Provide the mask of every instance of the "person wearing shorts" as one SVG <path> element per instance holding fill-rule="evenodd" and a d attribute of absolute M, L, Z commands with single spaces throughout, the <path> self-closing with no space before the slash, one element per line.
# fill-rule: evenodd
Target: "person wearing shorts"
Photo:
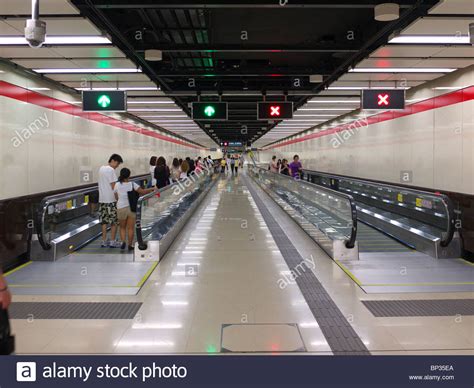
<path fill-rule="evenodd" d="M 117 216 L 120 226 L 121 250 L 125 250 L 127 246 L 126 236 L 128 233 L 128 250 L 131 251 L 134 249 L 134 232 L 136 220 L 136 213 L 131 208 L 128 193 L 135 190 L 138 194 L 143 195 L 154 191 L 156 188 L 142 189 L 138 184 L 129 181 L 131 173 L 128 168 L 122 168 L 117 182 L 114 188 L 114 194 L 117 201 Z"/>
<path fill-rule="evenodd" d="M 99 170 L 98 178 L 99 196 L 99 217 L 102 228 L 102 240 L 101 247 L 105 248 L 110 247 L 115 248 L 120 246 L 120 242 L 116 241 L 116 236 L 118 221 L 116 201 L 115 196 L 113 191 L 117 180 L 115 170 L 123 161 L 122 157 L 117 154 L 112 154 L 107 165 L 102 166 Z M 111 240 L 107 240 L 107 231 L 110 226 L 111 232 Z"/>

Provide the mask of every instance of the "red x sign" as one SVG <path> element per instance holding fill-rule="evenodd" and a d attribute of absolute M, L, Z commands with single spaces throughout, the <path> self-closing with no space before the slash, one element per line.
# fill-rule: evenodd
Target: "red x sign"
<path fill-rule="evenodd" d="M 387 94 L 378 94 L 378 105 L 381 106 L 389 106 L 389 95 Z"/>
<path fill-rule="evenodd" d="M 271 111 L 270 115 L 273 116 L 280 116 L 281 114 L 280 110 L 280 106 L 272 106 L 270 107 Z"/>

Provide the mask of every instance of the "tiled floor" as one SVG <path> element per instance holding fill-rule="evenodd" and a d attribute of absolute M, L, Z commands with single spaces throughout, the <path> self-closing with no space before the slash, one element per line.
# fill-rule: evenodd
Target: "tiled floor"
<path fill-rule="evenodd" d="M 17 338 L 17 353 L 118 353 L 141 354 L 170 353 L 217 353 L 224 349 L 255 353 L 301 351 L 312 354 L 331 355 L 331 350 L 297 285 L 291 282 L 281 289 L 279 280 L 283 277 L 288 268 L 250 194 L 240 178 L 227 177 L 219 181 L 183 230 L 137 296 L 15 296 L 15 301 L 83 301 L 144 302 L 134 320 L 13 320 L 13 329 Z M 437 294 L 375 294 L 367 295 L 276 205 L 266 200 L 267 206 L 304 258 L 311 255 L 316 265 L 314 273 L 372 354 L 471 354 L 474 348 L 473 317 L 374 318 L 360 301 L 364 299 L 440 299 L 473 297 L 465 293 Z"/>

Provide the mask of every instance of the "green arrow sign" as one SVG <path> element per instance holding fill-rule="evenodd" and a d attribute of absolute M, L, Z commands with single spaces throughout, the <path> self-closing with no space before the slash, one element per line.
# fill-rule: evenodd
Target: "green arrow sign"
<path fill-rule="evenodd" d="M 206 116 L 210 117 L 214 116 L 216 112 L 214 107 L 209 105 L 210 106 L 206 106 L 204 111 L 206 115 Z"/>
<path fill-rule="evenodd" d="M 111 100 L 109 96 L 107 95 L 100 95 L 97 101 L 99 105 L 103 108 L 106 108 L 110 106 L 111 102 Z"/>

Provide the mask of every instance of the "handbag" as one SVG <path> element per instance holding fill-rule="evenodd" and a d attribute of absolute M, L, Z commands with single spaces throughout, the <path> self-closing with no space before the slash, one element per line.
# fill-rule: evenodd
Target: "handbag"
<path fill-rule="evenodd" d="M 0 355 L 8 355 L 13 353 L 15 349 L 15 343 L 14 338 L 11 334 L 11 332 L 8 313 L 7 310 L 0 309 Z"/>
<path fill-rule="evenodd" d="M 133 184 L 132 186 L 132 190 L 127 192 L 129 202 L 130 210 L 135 213 L 137 209 L 138 201 L 139 197 L 140 197 L 139 193 L 135 190 L 133 190 Z"/>

